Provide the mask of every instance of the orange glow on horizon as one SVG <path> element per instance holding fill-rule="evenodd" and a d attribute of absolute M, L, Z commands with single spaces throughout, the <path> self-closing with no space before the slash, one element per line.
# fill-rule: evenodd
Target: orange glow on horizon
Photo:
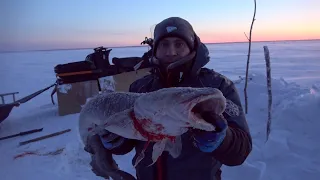
<path fill-rule="evenodd" d="M 252 41 L 271 41 L 294 40 L 303 40 L 320 39 L 320 25 L 311 20 L 306 20 L 302 22 L 293 21 L 289 21 L 282 23 L 276 22 L 267 21 L 269 22 L 255 22 L 252 32 Z M 219 26 L 199 24 L 197 27 L 198 29 L 197 33 L 203 42 L 209 43 L 220 42 L 243 42 L 248 41 L 243 31 L 245 31 L 247 36 L 249 36 L 250 30 L 250 26 L 245 26 L 241 24 L 228 24 L 223 26 Z"/>
<path fill-rule="evenodd" d="M 320 39 L 320 31 L 310 30 L 311 31 L 306 31 L 302 33 L 300 32 L 289 31 L 285 32 L 280 32 L 282 31 L 276 32 L 269 31 L 261 32 L 252 32 L 252 41 L 273 41 L 294 40 L 307 40 Z M 232 33 L 227 32 L 223 33 L 201 33 L 201 32 L 197 34 L 200 38 L 202 42 L 209 43 L 213 43 L 218 42 L 216 43 L 227 42 L 241 42 L 248 41 L 246 36 L 245 36 L 244 32 L 240 33 L 236 33 L 232 32 Z M 245 34 L 249 37 L 249 32 Z"/>

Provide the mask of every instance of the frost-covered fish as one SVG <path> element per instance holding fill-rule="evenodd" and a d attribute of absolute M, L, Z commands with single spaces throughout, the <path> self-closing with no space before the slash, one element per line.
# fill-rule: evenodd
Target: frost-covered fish
<path fill-rule="evenodd" d="M 80 135 L 84 141 L 88 135 L 101 132 L 105 129 L 111 132 L 126 138 L 150 142 L 154 142 L 152 158 L 154 164 L 163 151 L 167 151 L 175 158 L 179 156 L 182 146 L 180 136 L 189 130 L 189 128 L 199 129 L 207 131 L 212 131 L 216 128 L 211 124 L 206 122 L 201 116 L 194 112 L 195 106 L 207 100 L 210 102 L 210 106 L 206 106 L 206 111 L 213 111 L 219 115 L 225 110 L 226 104 L 226 100 L 221 91 L 214 88 L 206 88 L 175 87 L 161 89 L 157 91 L 146 93 L 116 92 L 107 93 L 96 96 L 87 102 L 80 113 L 79 126 Z M 144 152 L 142 152 L 135 165 L 144 158 Z"/>

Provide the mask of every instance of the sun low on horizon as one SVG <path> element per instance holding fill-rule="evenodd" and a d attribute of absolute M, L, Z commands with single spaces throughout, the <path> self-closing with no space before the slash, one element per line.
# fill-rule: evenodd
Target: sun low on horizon
<path fill-rule="evenodd" d="M 2 29 L 0 33 L 0 51 L 48 49 L 77 48 L 84 48 L 100 46 L 138 46 L 145 37 L 152 37 L 154 26 L 165 18 L 176 16 L 186 19 L 191 23 L 196 33 L 204 43 L 239 42 L 247 41 L 245 34 L 249 34 L 254 8 L 254 0 L 239 1 L 235 0 L 203 0 L 199 1 L 183 0 L 171 1 L 167 0 L 159 1 L 136 1 L 116 0 L 106 1 L 100 0 L 84 1 L 64 0 L 50 1 L 35 0 L 25 1 L 12 0 L 0 2 L 1 14 L 0 18 Z M 267 1 L 257 0 L 256 20 L 254 22 L 252 36 L 253 41 L 301 40 L 308 39 L 320 39 L 320 23 L 315 23 L 320 21 L 320 0 L 285 0 L 281 1 L 271 0 Z"/>

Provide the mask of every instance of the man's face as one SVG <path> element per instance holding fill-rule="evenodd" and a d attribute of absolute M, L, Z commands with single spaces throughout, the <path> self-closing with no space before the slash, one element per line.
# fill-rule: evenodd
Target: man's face
<path fill-rule="evenodd" d="M 190 50 L 186 42 L 183 40 L 179 38 L 175 37 L 169 37 L 162 39 L 159 43 L 157 47 L 156 54 L 157 59 L 164 65 L 168 65 L 173 62 L 174 62 L 179 59 L 186 56 L 190 53 Z"/>

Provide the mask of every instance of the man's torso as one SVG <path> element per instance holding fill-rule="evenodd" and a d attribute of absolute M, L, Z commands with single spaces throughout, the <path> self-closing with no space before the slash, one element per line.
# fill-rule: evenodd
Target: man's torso
<path fill-rule="evenodd" d="M 181 154 L 178 158 L 174 158 L 165 151 L 163 153 L 160 160 L 162 165 L 161 171 L 165 180 L 192 179 L 215 180 L 215 174 L 221 168 L 221 163 L 214 159 L 211 154 L 202 152 L 193 145 L 190 133 L 185 133 L 182 137 L 182 149 Z M 207 69 L 202 69 L 199 76 L 184 80 L 184 81 L 176 86 L 181 87 L 211 87 L 220 89 L 220 85 L 227 79 L 218 73 Z M 152 179 L 156 176 L 156 171 L 159 172 L 159 168 L 157 171 L 156 163 L 152 166 L 146 167 L 152 163 L 152 151 L 153 143 L 151 142 L 145 152 L 145 157 L 138 165 L 136 169 L 139 180 L 148 180 Z M 154 75 L 149 75 L 138 80 L 132 84 L 130 91 L 142 93 L 155 91 L 164 87 Z M 145 147 L 145 142 L 138 142 L 135 148 L 136 154 L 131 163 L 135 162 L 141 151 Z"/>

